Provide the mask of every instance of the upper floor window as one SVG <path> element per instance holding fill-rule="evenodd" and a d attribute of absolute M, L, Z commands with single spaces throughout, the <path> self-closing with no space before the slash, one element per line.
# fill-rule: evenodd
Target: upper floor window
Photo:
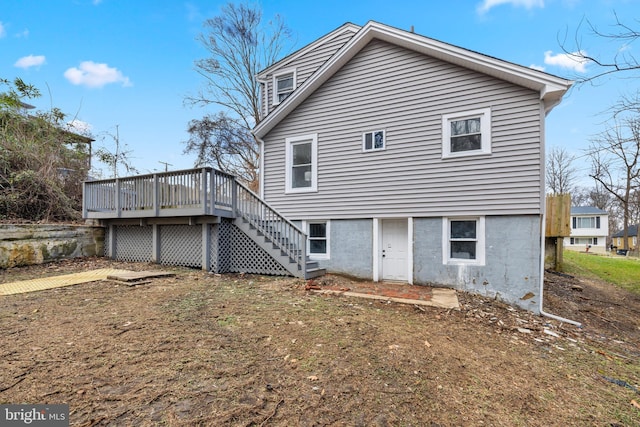
<path fill-rule="evenodd" d="M 594 217 L 573 217 L 573 225 L 572 223 L 574 229 L 583 228 L 593 228 L 600 229 L 600 216 Z"/>
<path fill-rule="evenodd" d="M 273 80 L 273 104 L 276 105 L 283 101 L 292 93 L 295 88 L 296 84 L 296 74 L 295 70 L 288 70 L 274 75 Z"/>
<path fill-rule="evenodd" d="M 443 158 L 491 153 L 491 110 L 487 108 L 485 109 L 448 114 L 442 115 L 443 151 Z"/>
<path fill-rule="evenodd" d="M 376 131 L 363 133 L 363 151 L 384 150 L 386 142 L 385 134 L 385 130 Z"/>
<path fill-rule="evenodd" d="M 288 193 L 317 191 L 317 134 L 310 134 L 286 139 L 286 168 L 285 172 L 286 186 L 285 191 Z"/>

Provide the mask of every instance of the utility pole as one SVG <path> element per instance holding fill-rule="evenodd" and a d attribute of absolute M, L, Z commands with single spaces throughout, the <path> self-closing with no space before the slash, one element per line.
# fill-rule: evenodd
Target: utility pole
<path fill-rule="evenodd" d="M 168 172 L 168 166 L 173 166 L 173 165 L 166 162 L 160 161 L 158 162 L 165 165 L 165 172 Z"/>

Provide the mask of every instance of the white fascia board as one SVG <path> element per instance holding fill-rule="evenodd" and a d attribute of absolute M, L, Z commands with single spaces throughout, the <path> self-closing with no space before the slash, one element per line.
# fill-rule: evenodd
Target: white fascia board
<path fill-rule="evenodd" d="M 361 28 L 360 26 L 350 23 L 346 23 L 333 31 L 311 43 L 271 65 L 259 72 L 256 76 L 258 80 L 267 79 L 267 76 L 300 57 L 306 54 L 310 51 L 314 49 L 346 31 L 350 31 L 357 33 Z"/>

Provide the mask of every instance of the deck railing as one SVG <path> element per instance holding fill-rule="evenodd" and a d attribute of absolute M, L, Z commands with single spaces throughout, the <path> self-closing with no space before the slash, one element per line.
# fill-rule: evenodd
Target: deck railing
<path fill-rule="evenodd" d="M 203 168 L 85 182 L 83 190 L 83 217 L 88 218 L 132 218 L 205 215 L 234 216 L 235 196 L 235 176 L 208 167 Z"/>

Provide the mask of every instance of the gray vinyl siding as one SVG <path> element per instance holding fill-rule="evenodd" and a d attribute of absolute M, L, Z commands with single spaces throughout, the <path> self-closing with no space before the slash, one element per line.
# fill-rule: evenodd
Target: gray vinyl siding
<path fill-rule="evenodd" d="M 374 40 L 355 56 L 339 71 L 264 137 L 264 194 L 267 202 L 287 217 L 324 218 L 348 218 L 467 215 L 541 214 L 541 148 L 543 108 L 537 92 L 417 53 L 382 41 Z M 472 110 L 491 107 L 492 123 L 492 154 L 442 160 L 442 114 Z M 285 138 L 318 132 L 318 191 L 314 193 L 285 194 Z M 362 132 L 386 130 L 386 150 L 362 153 Z"/>
<path fill-rule="evenodd" d="M 346 43 L 352 38 L 355 33 L 350 30 L 347 30 L 337 35 L 332 39 L 303 55 L 289 62 L 284 62 L 277 69 L 275 75 L 279 70 L 290 69 L 296 69 L 296 87 L 301 86 L 306 80 L 310 76 L 331 57 Z M 273 73 L 266 74 L 267 84 L 267 103 L 268 113 L 278 106 L 273 104 Z"/>

